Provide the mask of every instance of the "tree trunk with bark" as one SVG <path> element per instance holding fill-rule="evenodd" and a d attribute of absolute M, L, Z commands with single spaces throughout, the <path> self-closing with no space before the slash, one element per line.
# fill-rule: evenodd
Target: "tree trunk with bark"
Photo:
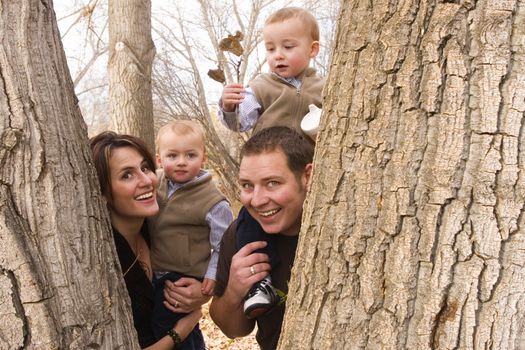
<path fill-rule="evenodd" d="M 317 141 L 312 186 L 306 202 L 300 241 L 291 281 L 280 349 L 524 349 L 523 330 L 525 322 L 525 224 L 523 215 L 525 199 L 524 117 L 525 113 L 525 3 L 521 0 L 495 1 L 343 1 L 334 55 L 325 94 L 321 131 Z"/>
<path fill-rule="evenodd" d="M 129 300 L 113 246 L 108 217 L 99 193 L 99 186 L 92 164 L 85 125 L 78 107 L 56 23 L 52 2 L 32 0 L 0 1 L 0 179 L 0 349 L 41 349 L 138 348 L 129 305 Z"/>
<path fill-rule="evenodd" d="M 108 67 L 109 83 L 110 129 L 122 133 L 131 134 L 142 138 L 154 151 L 154 136 L 151 77 L 152 65 L 155 54 L 155 49 L 151 35 L 151 0 L 109 0 L 109 62 Z"/>

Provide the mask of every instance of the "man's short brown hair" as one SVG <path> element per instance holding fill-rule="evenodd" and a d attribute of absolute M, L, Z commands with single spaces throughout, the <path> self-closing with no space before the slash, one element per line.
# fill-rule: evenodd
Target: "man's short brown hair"
<path fill-rule="evenodd" d="M 307 30 L 309 30 L 312 40 L 313 41 L 319 41 L 319 26 L 316 19 L 310 12 L 305 9 L 297 7 L 286 7 L 280 9 L 269 16 L 265 21 L 265 25 L 282 22 L 292 18 L 296 18 L 300 20 L 304 25 Z"/>
<path fill-rule="evenodd" d="M 311 142 L 294 130 L 286 127 L 277 126 L 264 129 L 253 136 L 244 144 L 241 150 L 240 157 L 242 162 L 243 157 L 276 151 L 280 151 L 285 155 L 289 169 L 298 177 L 304 173 L 306 165 L 313 162 L 314 147 Z"/>

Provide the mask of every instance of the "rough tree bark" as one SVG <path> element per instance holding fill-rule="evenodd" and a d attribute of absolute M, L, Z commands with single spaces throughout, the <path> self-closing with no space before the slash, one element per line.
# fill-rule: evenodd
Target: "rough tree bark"
<path fill-rule="evenodd" d="M 20 0 L 0 2 L 0 167 L 0 349 L 21 349 L 138 348 L 126 289 L 122 279 L 117 277 L 119 268 L 110 233 L 109 221 L 100 196 L 88 146 L 86 128 L 78 107 L 56 23 L 51 1 Z"/>
<path fill-rule="evenodd" d="M 108 67 L 109 83 L 110 129 L 123 133 L 135 135 L 143 139 L 154 151 L 154 135 L 151 78 L 152 65 L 155 54 L 155 49 L 151 35 L 151 0 L 109 0 L 109 62 Z"/>
<path fill-rule="evenodd" d="M 521 0 L 495 1 L 346 1 L 342 4 L 335 50 L 325 95 L 322 125 L 316 149 L 313 184 L 307 200 L 299 246 L 288 298 L 286 319 L 280 345 L 280 349 L 524 349 L 523 330 L 525 318 L 525 224 L 523 215 L 525 199 L 524 117 L 525 111 L 525 2 Z"/>

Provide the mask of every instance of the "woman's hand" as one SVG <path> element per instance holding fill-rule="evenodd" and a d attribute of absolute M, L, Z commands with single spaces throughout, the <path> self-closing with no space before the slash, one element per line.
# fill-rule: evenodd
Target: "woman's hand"
<path fill-rule="evenodd" d="M 210 299 L 210 296 L 203 295 L 201 291 L 201 282 L 193 278 L 183 277 L 176 281 L 177 282 L 166 281 L 164 291 L 164 296 L 165 298 L 164 305 L 170 310 L 177 313 L 188 313 L 199 308 Z"/>
<path fill-rule="evenodd" d="M 199 321 L 202 316 L 202 312 L 200 307 L 199 307 L 178 321 L 175 326 L 174 329 L 183 341 L 187 337 Z"/>
<path fill-rule="evenodd" d="M 181 340 L 185 340 L 192 331 L 199 321 L 202 316 L 201 308 L 197 308 L 197 309 L 186 315 L 177 322 L 173 329 L 179 336 Z M 170 350 L 174 349 L 174 341 L 168 334 L 152 345 L 143 350 Z"/>

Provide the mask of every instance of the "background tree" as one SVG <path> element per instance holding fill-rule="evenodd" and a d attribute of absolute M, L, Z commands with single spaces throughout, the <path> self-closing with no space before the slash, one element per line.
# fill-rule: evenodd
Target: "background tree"
<path fill-rule="evenodd" d="M 59 16 L 57 20 L 61 31 L 61 38 L 65 46 L 66 55 L 75 90 L 84 119 L 88 127 L 88 132 L 95 134 L 109 128 L 108 107 L 107 55 L 108 51 L 108 15 L 107 2 L 103 0 L 92 0 L 86 4 L 78 0 L 68 1 L 66 6 L 63 0 L 55 0 L 54 5 L 55 10 Z"/>
<path fill-rule="evenodd" d="M 195 37 L 195 33 L 185 17 L 183 9 L 175 8 L 163 14 L 162 18 L 157 17 L 155 32 L 161 38 L 162 48 L 154 68 L 154 86 L 156 121 L 159 126 L 175 118 L 182 119 L 193 119 L 199 121 L 203 126 L 206 133 L 206 146 L 209 164 L 207 166 L 212 168 L 221 181 L 221 189 L 233 204 L 238 200 L 238 188 L 236 178 L 238 170 L 238 161 L 229 153 L 232 143 L 227 140 L 238 140 L 237 134 L 225 132 L 224 127 L 220 135 L 217 129 L 220 128 L 216 119 L 214 123 L 209 102 L 206 95 L 206 89 L 200 62 L 204 53 Z"/>
<path fill-rule="evenodd" d="M 108 66 L 109 86 L 109 103 L 110 129 L 120 132 L 138 136 L 147 142 L 153 152 L 154 149 L 153 107 L 152 102 L 151 77 L 152 66 L 155 53 L 155 48 L 151 35 L 151 0 L 109 0 L 109 62 Z"/>
<path fill-rule="evenodd" d="M 322 46 L 321 54 L 314 64 L 322 73 L 326 73 L 327 61 L 333 39 L 333 28 L 337 11 L 337 4 L 315 1 L 254 0 L 249 2 L 234 0 L 219 1 L 201 0 L 195 2 L 166 1 L 153 3 L 152 18 L 153 34 L 157 50 L 153 68 L 152 79 L 155 128 L 174 118 L 191 118 L 201 122 L 207 133 L 207 147 L 210 162 L 206 166 L 214 170 L 220 181 L 223 191 L 234 204 L 238 197 L 237 183 L 238 149 L 248 135 L 233 133 L 223 127 L 216 118 L 216 107 L 223 86 L 209 78 L 207 72 L 218 67 L 223 69 L 227 82 L 240 81 L 246 84 L 263 69 L 264 52 L 261 48 L 260 30 L 267 15 L 280 7 L 291 5 L 304 6 L 312 10 L 321 24 Z M 104 115 L 105 77 L 94 68 L 83 79 L 77 90 L 84 115 L 92 133 L 105 129 L 107 125 L 102 119 Z M 75 27 L 66 15 L 62 24 L 66 34 L 66 42 L 73 41 L 77 43 L 84 32 L 98 38 L 104 36 L 101 12 L 105 5 L 105 0 L 92 0 L 97 6 L 70 3 L 58 7 L 64 13 L 64 7 L 86 6 L 86 10 L 79 13 L 90 13 L 90 17 L 83 17 Z M 226 53 L 218 47 L 220 40 L 237 31 L 243 32 L 242 46 L 244 50 L 240 57 Z M 66 43 L 66 50 L 71 55 L 69 61 L 74 72 L 81 71 L 82 66 L 77 61 L 85 62 L 93 55 L 87 50 L 91 47 L 85 39 L 85 59 L 76 58 L 84 51 L 77 53 Z M 95 62 L 104 62 L 104 55 Z"/>
<path fill-rule="evenodd" d="M 51 1 L 21 0 L 0 2 L 0 154 L 0 280 L 0 349 L 74 349 L 90 347 L 138 348 L 126 289 L 120 274 L 115 252 L 112 248 L 109 221 L 101 199 L 88 145 L 86 127 L 78 108 L 60 39 Z"/>
<path fill-rule="evenodd" d="M 264 51 L 261 47 L 262 39 L 261 31 L 265 18 L 278 8 L 290 5 L 304 5 L 322 18 L 318 18 L 323 26 L 323 50 L 330 51 L 333 31 L 329 30 L 333 26 L 337 6 L 322 4 L 318 1 L 304 1 L 298 2 L 284 1 L 252 0 L 252 2 L 199 0 L 197 5 L 189 9 L 178 4 L 168 6 L 154 15 L 154 30 L 159 39 L 159 51 L 154 70 L 154 89 L 156 116 L 163 115 L 169 118 L 178 115 L 197 119 L 204 125 L 207 132 L 207 148 L 209 153 L 209 165 L 221 179 L 222 187 L 227 196 L 235 203 L 238 198 L 237 175 L 238 171 L 238 150 L 249 135 L 229 131 L 216 120 L 216 108 L 223 86 L 208 77 L 209 69 L 217 69 L 222 71 L 226 82 L 240 82 L 246 84 L 261 72 L 265 59 Z M 220 46 L 225 38 L 231 37 L 239 33 L 240 49 L 235 55 Z M 318 61 L 316 66 L 326 65 L 326 61 Z"/>
<path fill-rule="evenodd" d="M 307 200 L 301 235 L 288 298 L 286 319 L 280 349 L 452 349 L 524 349 L 523 330 L 525 318 L 525 225 L 523 216 L 525 199 L 524 117 L 525 105 L 525 3 L 521 1 L 462 1 L 374 2 L 345 0 L 342 5 L 334 54 L 326 89 L 321 130 L 316 149 L 313 184 Z"/>

